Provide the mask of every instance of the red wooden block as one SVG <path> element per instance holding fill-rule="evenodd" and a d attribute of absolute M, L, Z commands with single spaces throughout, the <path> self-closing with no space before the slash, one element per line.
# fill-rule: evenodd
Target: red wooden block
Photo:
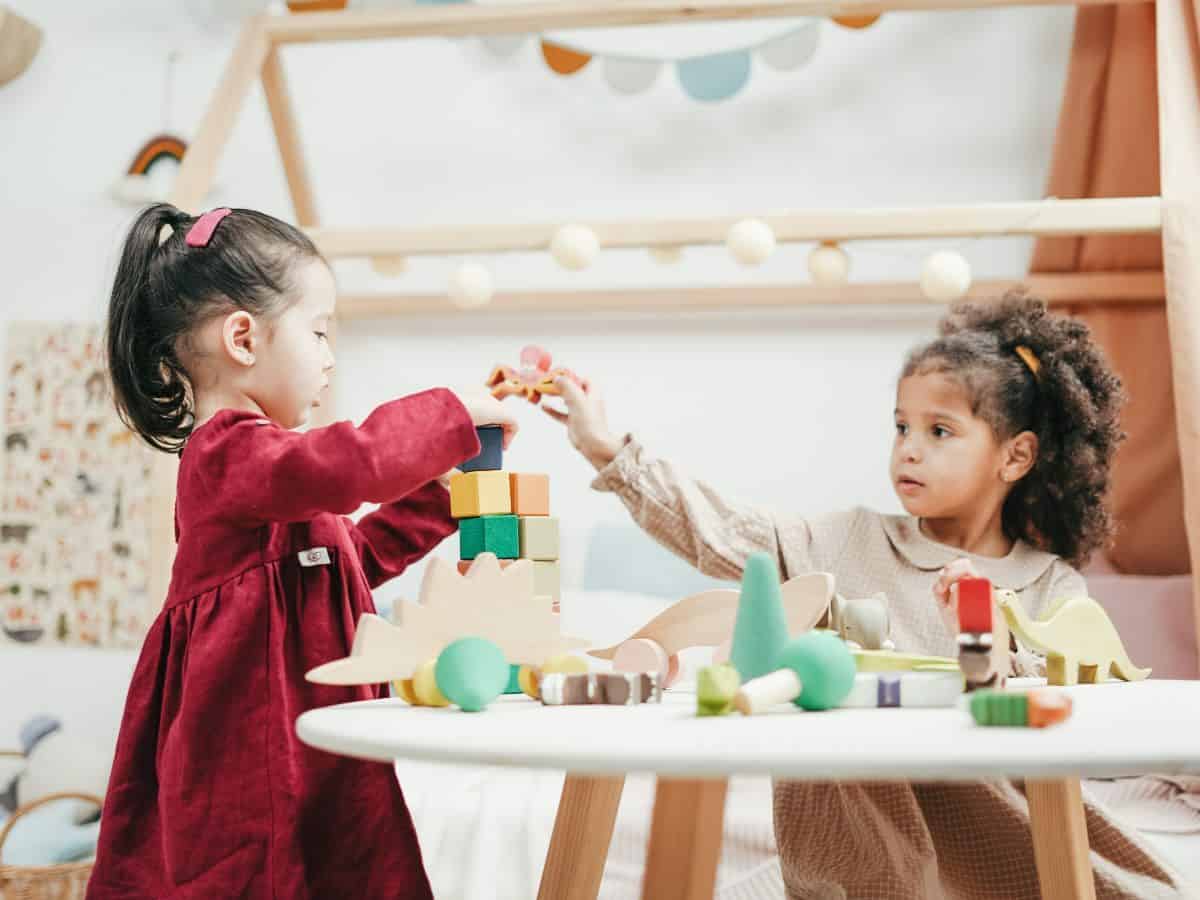
<path fill-rule="evenodd" d="M 960 632 L 979 633 L 993 631 L 993 606 L 991 581 L 983 578 L 962 578 L 957 583 L 958 600 L 957 609 Z"/>

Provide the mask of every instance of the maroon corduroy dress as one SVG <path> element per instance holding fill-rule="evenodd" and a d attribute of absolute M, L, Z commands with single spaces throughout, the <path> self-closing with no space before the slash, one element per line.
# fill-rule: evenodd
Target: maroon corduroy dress
<path fill-rule="evenodd" d="M 87 896 L 92 900 L 112 898 L 430 898 L 431 893 L 410 815 L 390 765 L 349 759 L 308 748 L 294 735 L 297 716 L 316 707 L 383 696 L 384 686 L 352 688 L 315 685 L 303 680 L 306 670 L 349 653 L 357 619 L 374 608 L 370 590 L 400 573 L 454 531 L 447 492 L 435 479 L 480 451 L 476 432 L 464 407 L 451 392 L 436 389 L 384 404 L 357 427 L 344 422 L 298 434 L 253 414 L 225 409 L 194 431 L 181 457 L 176 508 L 178 550 L 166 605 L 148 633 L 130 685 L 103 814 L 97 857 Z M 384 504 L 356 524 L 344 517 L 365 502 Z"/>

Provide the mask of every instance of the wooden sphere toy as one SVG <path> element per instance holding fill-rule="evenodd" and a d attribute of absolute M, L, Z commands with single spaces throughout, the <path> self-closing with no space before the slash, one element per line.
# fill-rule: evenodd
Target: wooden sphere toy
<path fill-rule="evenodd" d="M 439 689 L 435 673 L 437 658 L 428 660 L 419 666 L 414 673 L 412 680 L 412 692 L 416 699 L 418 705 L 436 707 L 444 707 L 449 705 L 449 701 Z"/>
<path fill-rule="evenodd" d="M 493 642 L 484 638 L 468 637 L 451 642 L 438 656 L 435 668 L 436 684 L 442 695 L 465 711 L 473 712 L 482 710 L 506 689 L 509 678 L 509 665 L 502 650 Z"/>
<path fill-rule="evenodd" d="M 855 684 L 856 667 L 852 654 L 841 639 L 827 632 L 808 632 L 788 642 L 779 654 L 777 671 L 748 682 L 742 686 L 735 699 L 735 707 L 744 714 L 753 714 L 789 700 L 807 710 L 826 710 L 836 707 L 849 695 Z"/>

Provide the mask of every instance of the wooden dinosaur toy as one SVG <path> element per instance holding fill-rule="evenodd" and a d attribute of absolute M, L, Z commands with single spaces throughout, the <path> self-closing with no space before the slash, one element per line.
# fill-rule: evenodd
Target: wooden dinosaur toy
<path fill-rule="evenodd" d="M 617 645 L 587 651 L 589 655 L 613 661 L 614 668 L 620 671 L 659 671 L 661 685 L 668 686 L 679 673 L 678 652 L 689 647 L 723 645 L 732 638 L 741 591 L 734 589 L 713 589 L 689 596 L 672 605 Z M 780 586 L 789 635 L 794 636 L 812 629 L 826 614 L 833 596 L 834 578 L 828 573 L 811 573 L 789 579 Z"/>
<path fill-rule="evenodd" d="M 1011 629 L 1025 646 L 1045 654 L 1047 659 L 1047 680 L 1050 685 L 1073 685 L 1079 683 L 1094 683 L 1107 680 L 1111 672 L 1124 681 L 1139 681 L 1149 676 L 1152 670 L 1137 668 L 1129 658 L 1113 624 L 1099 603 L 1089 597 L 1074 597 L 1058 600 L 1037 621 L 1029 617 L 1016 594 L 1009 591 L 997 592 L 997 600 Z"/>

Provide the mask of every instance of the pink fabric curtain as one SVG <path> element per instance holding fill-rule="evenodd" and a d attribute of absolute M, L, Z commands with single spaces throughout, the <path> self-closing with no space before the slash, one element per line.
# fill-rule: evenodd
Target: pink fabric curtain
<path fill-rule="evenodd" d="M 1079 8 L 1047 192 L 1061 198 L 1158 195 L 1160 191 L 1154 4 Z M 1124 380 L 1130 399 L 1122 420 L 1128 438 L 1119 451 L 1115 464 L 1113 502 L 1120 531 L 1107 561 L 1120 572 L 1142 574 L 1176 574 L 1189 572 L 1189 550 L 1184 526 L 1183 481 L 1176 430 L 1176 407 L 1173 384 L 1179 382 L 1168 353 L 1168 324 L 1165 306 L 1093 305 L 1070 310 L 1088 323 Z M 1162 242 L 1157 235 L 1096 236 L 1042 239 L 1036 245 L 1031 267 L 1033 272 L 1159 270 L 1163 262 Z"/>

